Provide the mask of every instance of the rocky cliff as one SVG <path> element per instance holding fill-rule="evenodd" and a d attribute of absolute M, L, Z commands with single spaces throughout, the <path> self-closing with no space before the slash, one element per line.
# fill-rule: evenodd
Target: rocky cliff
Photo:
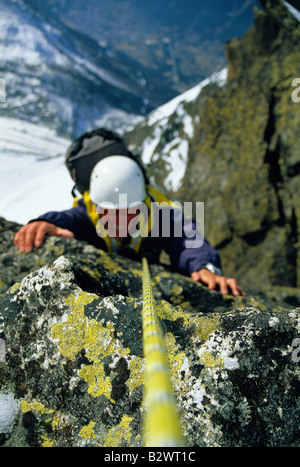
<path fill-rule="evenodd" d="M 0 248 L 1 275 L 0 322 L 0 445 L 5 446 L 52 446 L 71 447 L 82 446 L 127 447 L 142 446 L 142 433 L 144 366 L 141 310 L 142 302 L 141 264 L 118 256 L 111 256 L 77 240 L 49 237 L 41 248 L 28 254 L 20 254 L 11 242 L 18 226 L 1 218 L 0 231 L 2 242 Z M 269 296 L 232 297 L 209 291 L 204 287 L 159 265 L 150 265 L 153 289 L 164 334 L 173 384 L 187 446 L 299 446 L 300 409 L 299 404 L 299 356 L 300 308 L 294 308 L 300 301 L 300 295 L 284 288 Z"/>
<path fill-rule="evenodd" d="M 221 254 L 225 273 L 236 276 L 248 292 L 246 297 L 222 296 L 160 265 L 150 266 L 154 294 L 165 337 L 173 384 L 187 446 L 299 446 L 300 407 L 299 403 L 300 325 L 299 262 L 298 244 L 300 207 L 299 202 L 299 104 L 291 99 L 293 78 L 300 77 L 299 60 L 299 25 L 281 2 L 265 2 L 265 11 L 257 11 L 255 23 L 244 39 L 236 39 L 227 44 L 229 63 L 229 81 L 222 87 L 216 83 L 209 83 L 194 100 L 181 104 L 167 120 L 160 121 L 162 136 L 149 157 L 148 172 L 150 177 L 161 184 L 179 139 L 183 135 L 189 149 L 185 175 L 175 195 L 183 201 L 205 201 L 205 228 L 207 236 Z M 50 237 L 41 248 L 29 254 L 20 254 L 13 245 L 13 235 L 19 226 L 0 218 L 0 446 L 84 446 L 129 447 L 142 445 L 144 369 L 142 326 L 142 293 L 141 264 L 118 256 L 109 255 L 75 239 Z M 151 141 L 151 132 L 157 136 L 157 126 L 150 126 L 151 116 L 127 138 L 138 150 L 143 140 Z"/>
<path fill-rule="evenodd" d="M 265 289 L 275 285 L 297 287 L 300 283 L 299 232 L 300 218 L 300 207 L 299 200 L 300 184 L 299 167 L 300 103 L 291 98 L 296 89 L 292 85 L 294 80 L 300 77 L 300 23 L 290 12 L 282 1 L 262 1 L 264 10 L 256 9 L 254 24 L 242 39 L 235 38 L 227 43 L 228 71 L 227 83 L 222 87 L 210 81 L 193 100 L 181 101 L 167 118 L 154 119 L 152 114 L 126 137 L 133 150 L 138 152 L 145 163 L 150 179 L 167 190 L 180 201 L 205 202 L 205 235 L 221 254 L 225 274 L 237 277 L 242 285 L 249 290 Z M 183 172 L 180 184 L 168 184 L 169 180 L 175 179 L 178 165 Z"/>

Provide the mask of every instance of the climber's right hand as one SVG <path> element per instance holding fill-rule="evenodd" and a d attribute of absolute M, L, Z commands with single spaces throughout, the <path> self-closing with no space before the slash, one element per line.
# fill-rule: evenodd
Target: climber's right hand
<path fill-rule="evenodd" d="M 20 252 L 31 252 L 34 246 L 38 248 L 43 244 L 46 235 L 55 236 L 61 236 L 70 238 L 74 238 L 74 233 L 67 229 L 64 229 L 48 222 L 44 221 L 34 221 L 30 223 L 21 227 L 21 228 L 15 235 L 14 239 L 14 243 Z"/>

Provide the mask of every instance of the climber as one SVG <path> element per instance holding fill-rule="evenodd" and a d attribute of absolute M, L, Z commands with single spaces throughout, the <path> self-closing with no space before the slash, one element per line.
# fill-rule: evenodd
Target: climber
<path fill-rule="evenodd" d="M 85 192 L 80 199 L 76 199 L 70 210 L 49 212 L 31 221 L 16 233 L 14 241 L 20 252 L 30 252 L 35 247 L 40 247 L 46 235 L 74 238 L 85 241 L 108 252 L 115 252 L 133 259 L 137 259 L 146 256 L 149 261 L 158 263 L 162 249 L 169 255 L 172 269 L 208 286 L 210 290 L 219 290 L 222 294 L 245 295 L 234 278 L 227 278 L 222 275 L 220 256 L 203 236 L 199 236 L 193 218 L 187 221 L 179 207 L 154 187 L 146 185 L 143 172 L 135 161 L 124 156 L 111 156 L 103 159 L 95 165 L 90 178 L 90 190 Z"/>

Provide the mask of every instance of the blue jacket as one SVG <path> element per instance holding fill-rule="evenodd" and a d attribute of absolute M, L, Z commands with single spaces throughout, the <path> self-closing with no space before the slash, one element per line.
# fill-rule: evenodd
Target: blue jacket
<path fill-rule="evenodd" d="M 191 248 L 187 247 L 187 238 L 185 233 L 191 229 L 195 230 L 195 222 L 192 220 L 187 224 L 181 236 L 174 236 L 174 223 L 178 222 L 178 213 L 176 214 L 173 209 L 170 209 L 170 237 L 162 237 L 160 229 L 157 236 L 151 236 L 151 230 L 149 235 L 143 239 L 138 253 L 131 248 L 124 246 L 118 250 L 118 254 L 129 257 L 133 259 L 140 259 L 141 256 L 147 256 L 150 262 L 159 262 L 159 254 L 163 249 L 169 255 L 172 268 L 182 274 L 189 275 L 193 272 L 198 270 L 207 263 L 211 263 L 221 270 L 221 261 L 218 253 L 204 237 L 202 246 L 195 248 Z M 103 238 L 99 237 L 92 221 L 88 214 L 84 200 L 80 199 L 77 206 L 73 207 L 69 210 L 48 212 L 35 220 L 44 220 L 73 232 L 76 239 L 85 241 L 97 248 L 107 251 L 107 246 Z"/>

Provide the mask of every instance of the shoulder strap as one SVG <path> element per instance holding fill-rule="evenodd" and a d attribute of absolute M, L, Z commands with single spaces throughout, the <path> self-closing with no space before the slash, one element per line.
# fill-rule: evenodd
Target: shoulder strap
<path fill-rule="evenodd" d="M 156 187 L 152 186 L 148 185 L 150 186 L 147 186 L 147 191 L 149 195 L 150 195 L 154 203 L 155 202 L 159 203 L 164 202 L 166 202 L 171 206 L 175 208 L 177 207 L 178 209 L 178 203 L 177 203 L 170 198 L 169 198 L 167 194 L 166 194 L 160 189 Z"/>
<path fill-rule="evenodd" d="M 82 199 L 85 205 L 87 212 L 87 213 L 93 224 L 96 228 L 97 223 L 99 219 L 99 214 L 96 212 L 94 202 L 93 204 L 91 200 L 89 191 L 85 191 L 82 196 L 81 196 L 74 198 L 73 203 L 73 207 L 74 207 L 78 206 L 78 203 L 80 199 Z"/>

